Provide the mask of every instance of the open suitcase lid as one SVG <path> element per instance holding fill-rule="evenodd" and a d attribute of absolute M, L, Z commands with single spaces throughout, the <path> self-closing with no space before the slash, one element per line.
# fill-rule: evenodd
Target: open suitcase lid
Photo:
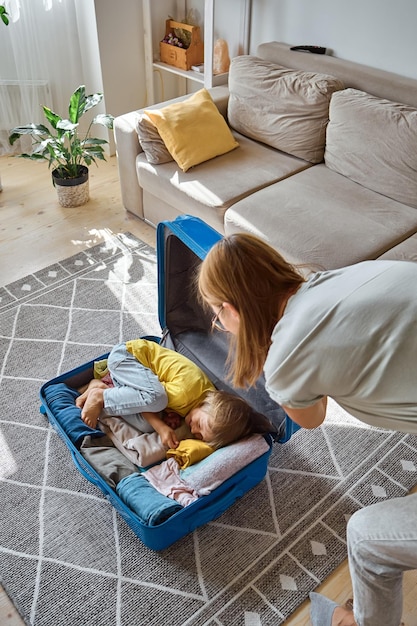
<path fill-rule="evenodd" d="M 212 246 L 223 236 L 197 217 L 182 215 L 173 220 L 159 223 L 157 229 L 158 297 L 159 307 L 158 311 L 162 334 L 162 343 L 189 358 L 205 371 L 216 387 L 240 395 L 258 411 L 266 416 L 271 422 L 276 441 L 285 442 L 299 428 L 289 418 L 281 407 L 271 399 L 265 389 L 262 376 L 255 387 L 248 389 L 235 389 L 227 379 L 226 361 L 228 350 L 227 333 L 211 330 L 211 314 L 203 308 L 198 299 L 196 288 L 196 274 L 199 266 Z"/>
<path fill-rule="evenodd" d="M 176 292 L 178 282 L 175 278 L 179 272 L 184 272 L 191 274 L 198 267 L 199 261 L 203 260 L 213 245 L 222 238 L 221 234 L 198 218 L 188 215 L 180 215 L 173 221 L 159 222 L 157 229 L 157 254 L 158 276 L 158 312 L 161 329 L 170 328 L 169 322 L 175 324 L 175 320 L 169 319 L 170 314 L 177 303 L 171 303 L 170 298 L 173 292 L 175 297 L 179 297 L 182 301 L 181 294 Z M 172 250 L 172 243 L 171 236 L 175 237 L 177 241 L 182 243 L 177 250 Z M 179 258 L 173 258 L 174 254 L 185 254 L 182 265 Z M 175 288 L 170 290 L 171 280 L 175 280 Z M 192 263 L 192 267 L 183 267 L 187 262 Z M 182 294 L 188 298 L 189 294 Z M 190 254 L 186 254 L 187 250 Z"/>

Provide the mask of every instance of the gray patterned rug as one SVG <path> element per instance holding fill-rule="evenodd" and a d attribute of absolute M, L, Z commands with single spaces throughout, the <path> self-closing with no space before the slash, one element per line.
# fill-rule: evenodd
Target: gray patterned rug
<path fill-rule="evenodd" d="M 0 289 L 0 392 L 1 396 L 0 433 L 1 519 L 0 548 L 2 583 L 27 625 L 47 626 L 279 626 L 334 569 L 346 557 L 345 530 L 347 518 L 360 507 L 386 498 L 405 495 L 417 482 L 417 437 L 367 428 L 333 405 L 324 426 L 314 431 L 298 431 L 287 444 L 274 446 L 266 479 L 217 519 L 161 552 L 153 552 L 141 543 L 96 487 L 85 480 L 74 467 L 69 452 L 39 410 L 39 389 L 44 382 L 109 350 L 117 342 L 147 334 L 158 334 L 155 252 L 149 247 L 128 234 L 90 249 Z"/>

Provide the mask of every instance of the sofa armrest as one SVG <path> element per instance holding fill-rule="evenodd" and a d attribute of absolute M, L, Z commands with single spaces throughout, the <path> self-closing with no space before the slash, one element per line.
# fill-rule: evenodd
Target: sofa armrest
<path fill-rule="evenodd" d="M 136 126 L 137 121 L 140 111 L 135 111 L 116 117 L 114 121 L 114 135 L 115 141 L 122 201 L 124 208 L 129 211 L 142 218 L 144 217 L 143 210 L 142 190 L 139 185 L 136 170 L 136 158 L 142 151 L 139 141 Z"/>
<path fill-rule="evenodd" d="M 142 151 L 139 141 L 136 126 L 138 118 L 144 109 L 136 110 L 116 117 L 114 121 L 114 133 L 118 163 L 119 178 L 121 189 L 122 202 L 125 209 L 144 219 L 143 204 L 143 193 L 138 181 L 136 167 L 136 158 Z M 223 116 L 227 118 L 227 107 L 229 92 L 227 87 L 223 86 L 218 86 L 209 90 L 214 102 Z M 147 107 L 145 108 L 149 109 L 162 108 L 167 105 L 184 100 L 190 96 L 186 95 Z"/>
<path fill-rule="evenodd" d="M 219 111 L 227 121 L 227 111 L 229 96 L 229 90 L 227 86 L 218 86 L 212 88 L 208 90 L 211 96 Z"/>

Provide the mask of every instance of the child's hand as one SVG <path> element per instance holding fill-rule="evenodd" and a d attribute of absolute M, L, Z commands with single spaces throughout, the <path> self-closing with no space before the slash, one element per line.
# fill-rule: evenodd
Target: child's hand
<path fill-rule="evenodd" d="M 174 449 L 178 447 L 179 443 L 174 430 L 165 424 L 164 424 L 158 433 L 163 444 L 167 449 Z"/>

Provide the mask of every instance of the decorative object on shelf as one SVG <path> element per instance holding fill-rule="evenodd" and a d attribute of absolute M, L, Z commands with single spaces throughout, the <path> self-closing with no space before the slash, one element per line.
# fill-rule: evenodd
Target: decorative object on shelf
<path fill-rule="evenodd" d="M 161 41 L 164 43 L 168 43 L 167 44 L 176 46 L 180 48 L 185 48 L 186 50 L 189 46 L 189 43 L 186 42 L 185 39 L 186 38 L 182 39 L 176 34 L 180 29 L 174 29 L 174 33 L 170 33 L 164 37 L 165 38 Z"/>
<path fill-rule="evenodd" d="M 213 74 L 217 75 L 229 72 L 230 59 L 227 41 L 223 39 L 217 39 L 215 42 L 213 52 Z"/>
<path fill-rule="evenodd" d="M 200 27 L 168 19 L 166 22 L 166 30 L 164 39 L 160 43 L 160 60 L 163 62 L 183 70 L 190 70 L 192 65 L 198 65 L 204 62 L 204 45 L 201 40 Z"/>
<path fill-rule="evenodd" d="M 59 203 L 65 207 L 71 207 L 83 205 L 89 200 L 88 166 L 93 162 L 97 165 L 96 160 L 106 160 L 103 147 L 108 141 L 104 139 L 90 137 L 90 130 L 93 124 L 99 124 L 112 130 L 114 117 L 106 113 L 96 115 L 90 123 L 86 132 L 81 138 L 78 133 L 79 121 L 83 114 L 101 102 L 103 98 L 102 92 L 86 96 L 85 86 L 81 85 L 72 94 L 69 103 L 69 119 L 64 119 L 45 106 L 42 107 L 46 118 L 53 130 L 42 124 L 30 124 L 14 128 L 11 132 L 9 139 L 11 146 L 21 135 L 28 134 L 32 136 L 33 144 L 33 150 L 31 154 L 22 154 L 17 156 L 37 161 L 44 159 L 48 162 L 48 166 L 54 168 L 52 172 L 52 181 L 57 190 Z"/>

